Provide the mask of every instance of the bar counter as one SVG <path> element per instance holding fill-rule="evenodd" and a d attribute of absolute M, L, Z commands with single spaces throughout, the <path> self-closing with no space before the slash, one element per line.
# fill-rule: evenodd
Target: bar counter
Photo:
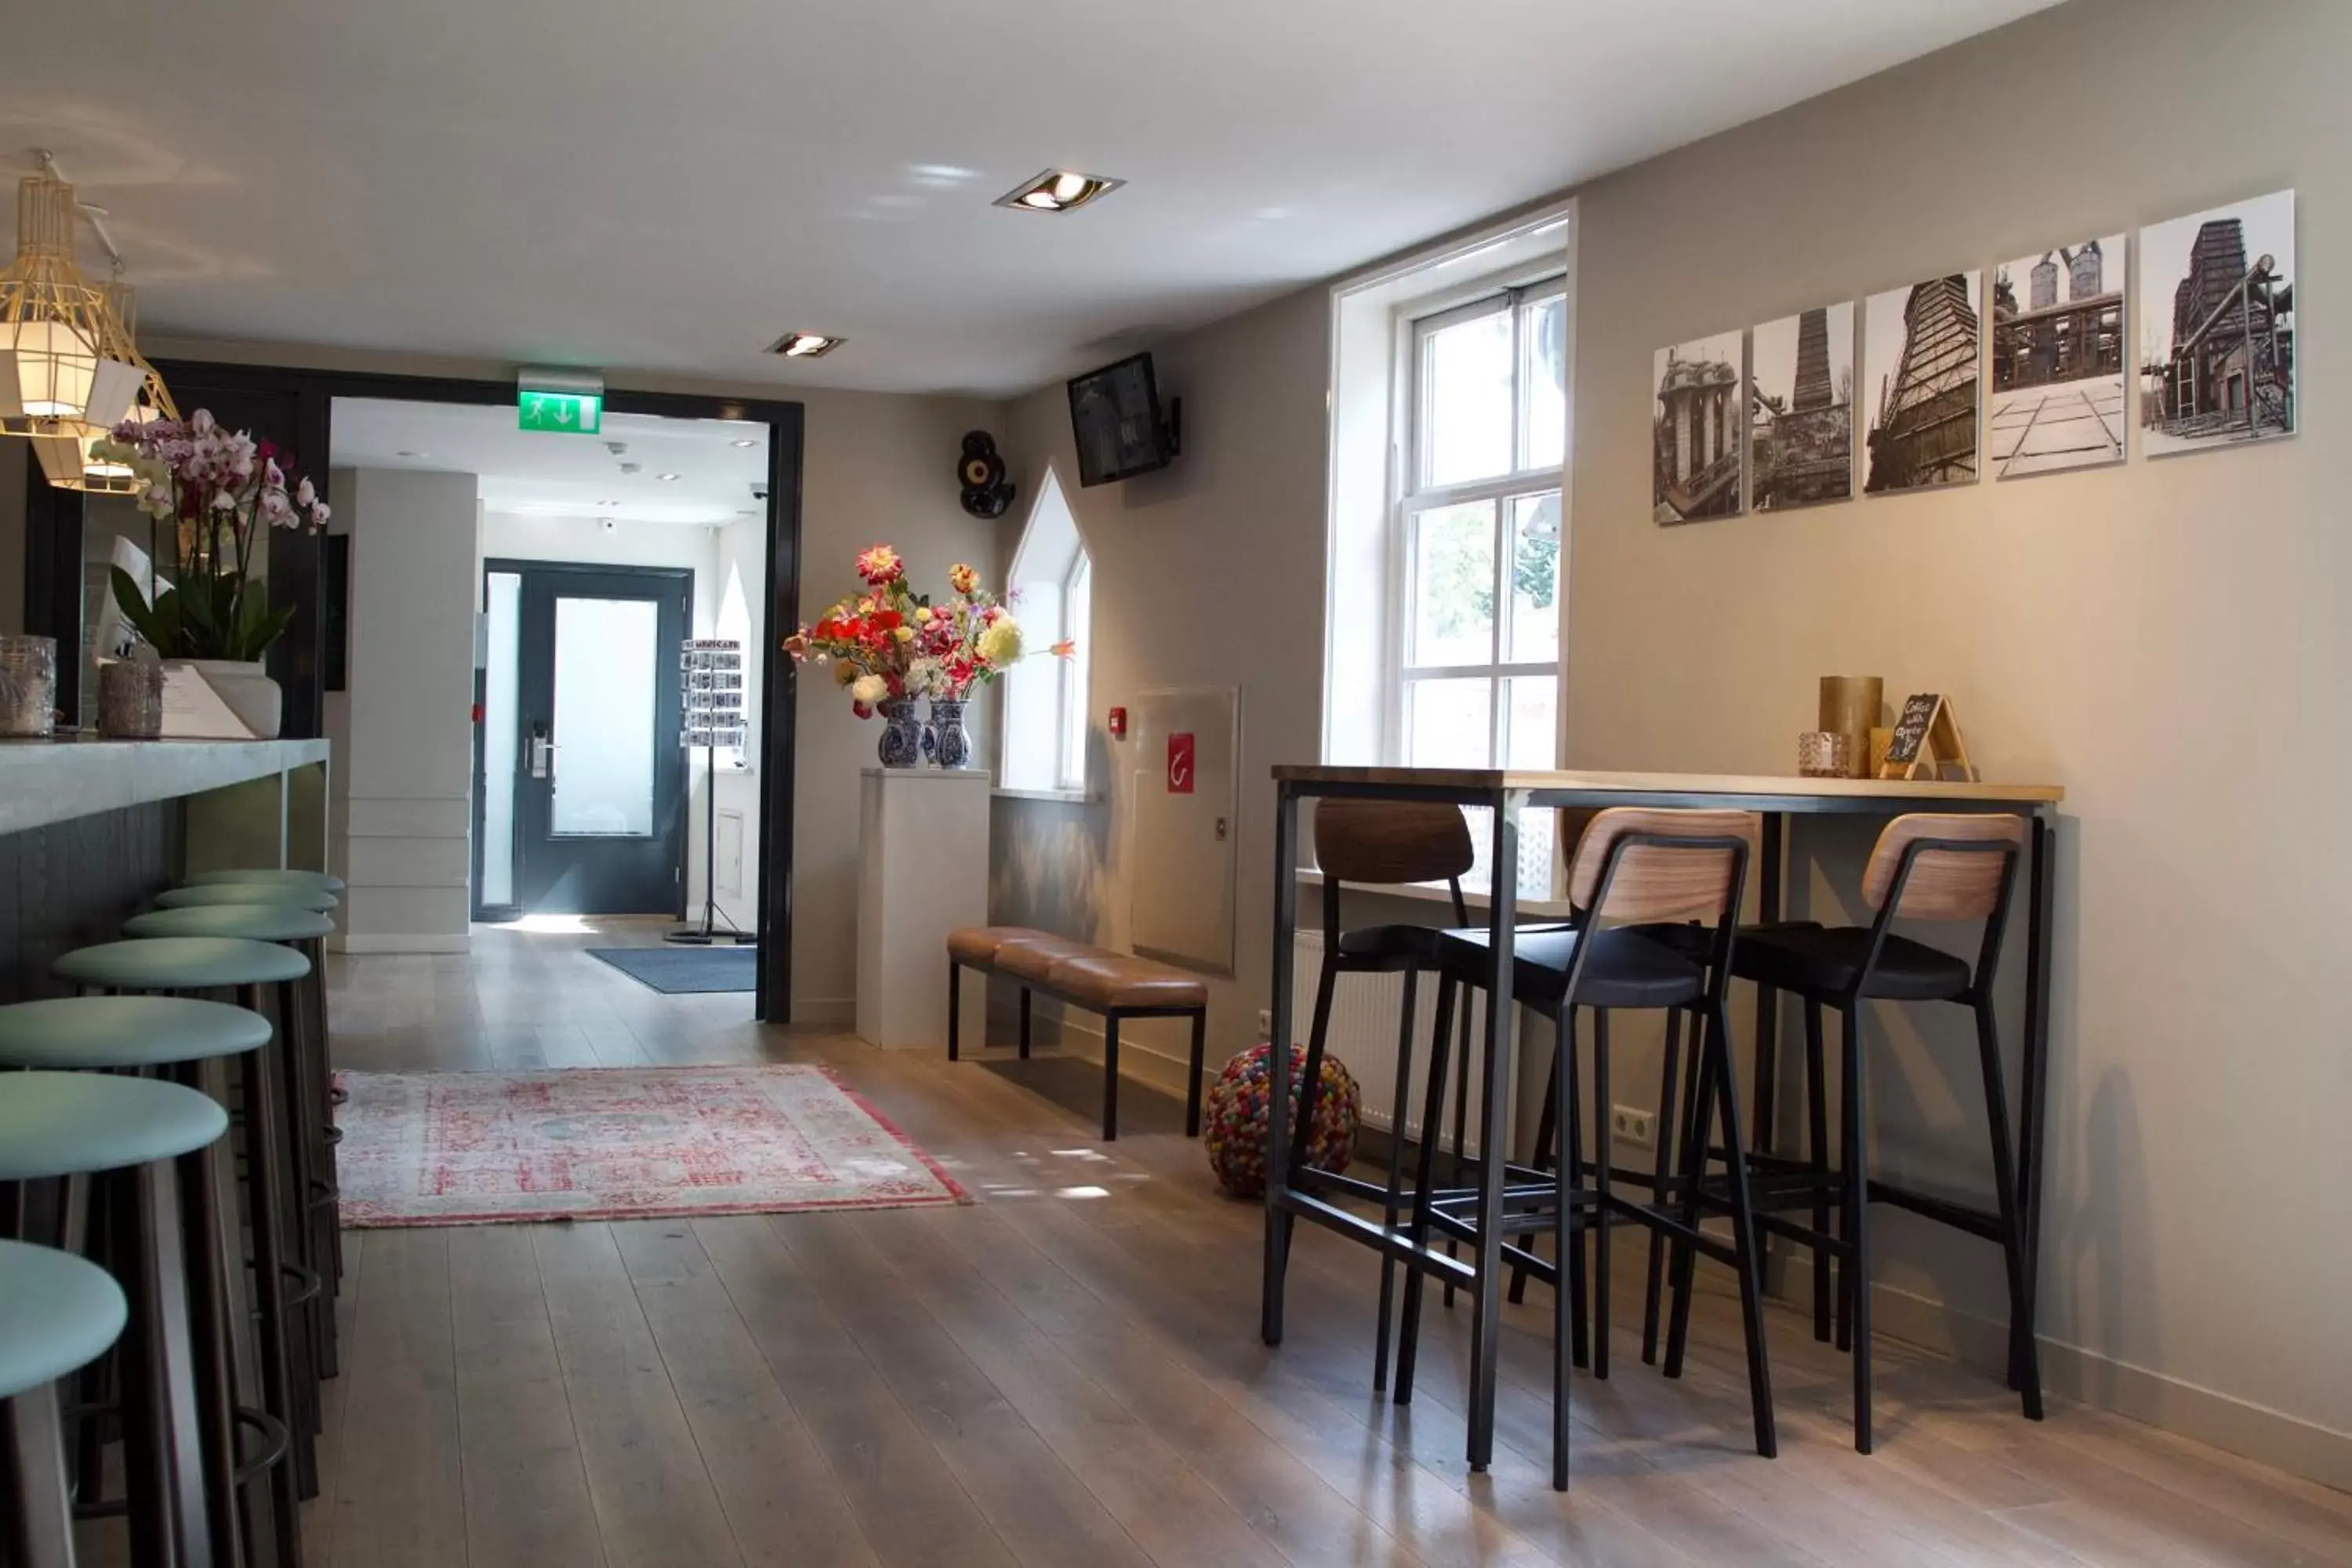
<path fill-rule="evenodd" d="M 71 735 L 53 741 L 0 741 L 0 1002 L 51 994 L 47 967 L 62 951 L 119 936 L 121 921 L 191 872 L 217 868 L 282 866 L 325 869 L 330 742 L 323 739 L 261 741 L 183 740 L 117 741 Z"/>

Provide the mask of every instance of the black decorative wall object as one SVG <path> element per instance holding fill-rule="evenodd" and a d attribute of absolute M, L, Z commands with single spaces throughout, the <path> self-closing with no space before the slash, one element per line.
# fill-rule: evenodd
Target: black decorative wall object
<path fill-rule="evenodd" d="M 1007 469 L 992 434 L 976 429 L 963 436 L 960 460 L 961 504 L 970 515 L 990 521 L 1004 516 L 1015 495 L 1015 486 L 1007 477 Z"/>

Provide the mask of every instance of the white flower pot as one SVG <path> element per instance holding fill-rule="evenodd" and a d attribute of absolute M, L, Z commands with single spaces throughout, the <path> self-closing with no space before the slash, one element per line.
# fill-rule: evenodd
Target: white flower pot
<path fill-rule="evenodd" d="M 174 662 L 201 675 L 238 719 L 258 740 L 278 738 L 282 720 L 282 689 L 266 673 L 263 662 L 197 659 Z"/>

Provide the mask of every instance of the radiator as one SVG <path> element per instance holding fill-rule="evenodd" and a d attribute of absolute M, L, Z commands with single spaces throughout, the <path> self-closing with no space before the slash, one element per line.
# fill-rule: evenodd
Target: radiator
<path fill-rule="evenodd" d="M 1391 1132 L 1396 1087 L 1397 1042 L 1404 980 L 1399 973 L 1341 973 L 1336 983 L 1325 1051 L 1348 1068 L 1360 1085 L 1364 1124 Z M 1435 975 L 1424 973 L 1418 978 L 1404 1135 L 1419 1139 L 1438 985 Z M 1293 1038 L 1303 1046 L 1309 1037 L 1324 953 L 1320 931 L 1300 931 L 1294 939 Z M 1482 1106 L 1475 1085 L 1467 1118 L 1467 1147 L 1473 1153 L 1481 1147 Z M 1474 1052 L 1486 1025 L 1483 992 L 1471 994 Z M 1448 1098 L 1442 1131 L 1451 1134 L 1453 1097 L 1461 1089 L 1458 1060 L 1449 1069 Z M 1516 1108 L 1517 1049 L 1507 1053 L 1506 1104 Z M 1454 1027 L 1458 1053 L 1461 1002 L 1458 994 Z M 1505 1127 L 1512 1126 L 1517 1111 L 1507 1109 Z"/>

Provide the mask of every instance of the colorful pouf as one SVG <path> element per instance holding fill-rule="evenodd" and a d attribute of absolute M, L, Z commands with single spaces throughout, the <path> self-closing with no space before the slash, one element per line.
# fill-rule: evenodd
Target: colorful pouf
<path fill-rule="evenodd" d="M 1205 1096 L 1203 1141 L 1213 1173 L 1226 1192 L 1239 1198 L 1256 1198 L 1265 1194 L 1269 1089 L 1269 1046 L 1262 1042 L 1229 1060 Z M 1307 1160 L 1314 1168 L 1339 1173 L 1349 1163 L 1360 1119 L 1360 1092 L 1346 1066 L 1326 1055 L 1308 1140 Z M 1307 1047 L 1291 1047 L 1291 1115 L 1295 1118 L 1306 1067 Z"/>

